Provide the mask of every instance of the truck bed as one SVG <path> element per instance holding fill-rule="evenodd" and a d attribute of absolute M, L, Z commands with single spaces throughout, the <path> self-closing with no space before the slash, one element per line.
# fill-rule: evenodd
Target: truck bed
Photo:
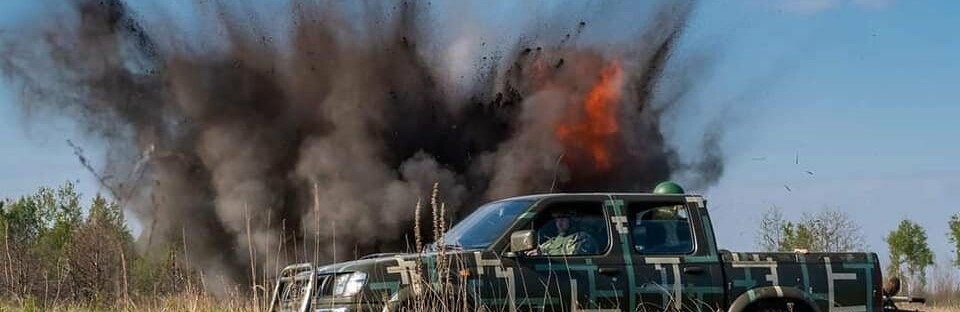
<path fill-rule="evenodd" d="M 721 256 L 730 305 L 747 304 L 787 292 L 798 292 L 808 303 L 816 305 L 822 312 L 834 312 L 877 311 L 882 310 L 881 277 L 876 253 L 800 253 L 736 252 L 722 251 Z"/>

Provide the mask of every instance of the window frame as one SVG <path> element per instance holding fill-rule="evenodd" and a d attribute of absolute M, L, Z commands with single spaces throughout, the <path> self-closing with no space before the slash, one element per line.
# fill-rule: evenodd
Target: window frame
<path fill-rule="evenodd" d="M 558 204 L 585 203 L 596 204 L 600 211 L 601 223 L 604 225 L 606 237 L 606 245 L 600 249 L 600 252 L 592 254 L 572 255 L 535 255 L 525 256 L 526 258 L 537 259 L 556 259 L 579 258 L 595 258 L 608 256 L 613 251 L 614 239 L 610 222 L 610 213 L 603 202 L 608 198 L 586 197 L 559 197 L 546 199 L 536 204 L 539 208 L 537 209 L 533 218 L 531 218 L 529 224 L 523 227 L 533 230 L 535 233 L 539 230 L 535 228 L 537 219 L 543 214 L 548 213 Z M 539 248 L 539 243 L 536 247 Z"/>
<path fill-rule="evenodd" d="M 628 224 L 627 229 L 627 239 L 633 254 L 641 256 L 692 256 L 697 254 L 699 250 L 699 238 L 697 234 L 696 223 L 693 221 L 696 215 L 693 208 L 687 203 L 682 203 L 662 201 L 627 201 L 624 207 Z M 682 252 L 643 252 L 636 249 L 637 243 L 634 236 L 634 223 L 636 220 L 636 213 L 649 211 L 664 206 L 669 206 L 674 207 L 679 206 L 686 212 L 691 245 L 690 250 Z M 642 206 L 642 209 L 634 209 L 635 206 Z"/>

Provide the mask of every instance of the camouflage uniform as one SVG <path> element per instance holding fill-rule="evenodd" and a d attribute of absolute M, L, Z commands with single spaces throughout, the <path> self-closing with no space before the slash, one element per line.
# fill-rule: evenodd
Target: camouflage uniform
<path fill-rule="evenodd" d="M 555 236 L 540 244 L 540 255 L 575 255 L 594 254 L 597 252 L 594 239 L 590 235 L 585 232 L 577 232 L 569 234 Z"/>

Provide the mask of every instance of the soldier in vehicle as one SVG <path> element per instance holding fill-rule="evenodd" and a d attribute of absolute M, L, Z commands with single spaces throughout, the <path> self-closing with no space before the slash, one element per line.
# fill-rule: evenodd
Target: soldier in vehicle
<path fill-rule="evenodd" d="M 564 210 L 551 211 L 551 219 L 556 231 L 556 235 L 548 238 L 540 244 L 538 248 L 528 252 L 527 255 L 533 256 L 537 255 L 554 256 L 587 255 L 597 253 L 597 245 L 595 240 L 589 233 L 582 231 L 578 228 L 579 222 L 578 216 L 572 211 Z M 546 229 L 549 225 L 542 227 L 542 229 Z"/>
<path fill-rule="evenodd" d="M 632 232 L 634 237 L 634 248 L 640 253 L 672 253 L 692 250 L 692 238 L 690 234 L 689 223 L 686 212 L 682 205 L 672 205 L 668 206 L 661 206 L 642 211 L 632 217 L 634 228 Z M 683 188 L 670 180 L 657 185 L 653 194 L 684 194 Z"/>
<path fill-rule="evenodd" d="M 686 210 L 680 205 L 674 206 L 662 206 L 648 209 L 638 213 L 631 217 L 633 228 L 632 232 L 635 250 L 642 253 L 671 253 L 692 251 L 693 243 Z"/>

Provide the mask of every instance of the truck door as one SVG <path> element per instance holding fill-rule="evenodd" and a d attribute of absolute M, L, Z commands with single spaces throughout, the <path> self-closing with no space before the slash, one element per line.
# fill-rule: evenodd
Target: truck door
<path fill-rule="evenodd" d="M 516 302 L 519 310 L 534 311 L 572 311 L 592 309 L 619 309 L 623 307 L 622 294 L 625 272 L 622 268 L 622 255 L 612 247 L 614 238 L 611 234 L 610 217 L 604 206 L 605 196 L 567 196 L 560 198 L 552 198 L 538 204 L 539 208 L 529 224 L 529 229 L 535 230 L 539 248 L 525 255 L 518 255 L 516 261 L 519 274 L 516 289 Z M 619 262 L 610 260 L 620 258 Z"/>
<path fill-rule="evenodd" d="M 614 203 L 614 211 L 622 212 L 627 224 L 628 244 L 624 249 L 632 254 L 633 264 L 630 292 L 627 305 L 634 310 L 663 309 L 690 311 L 715 311 L 723 307 L 724 280 L 708 219 L 701 217 L 703 202 L 701 197 L 669 196 L 624 197 Z"/>

